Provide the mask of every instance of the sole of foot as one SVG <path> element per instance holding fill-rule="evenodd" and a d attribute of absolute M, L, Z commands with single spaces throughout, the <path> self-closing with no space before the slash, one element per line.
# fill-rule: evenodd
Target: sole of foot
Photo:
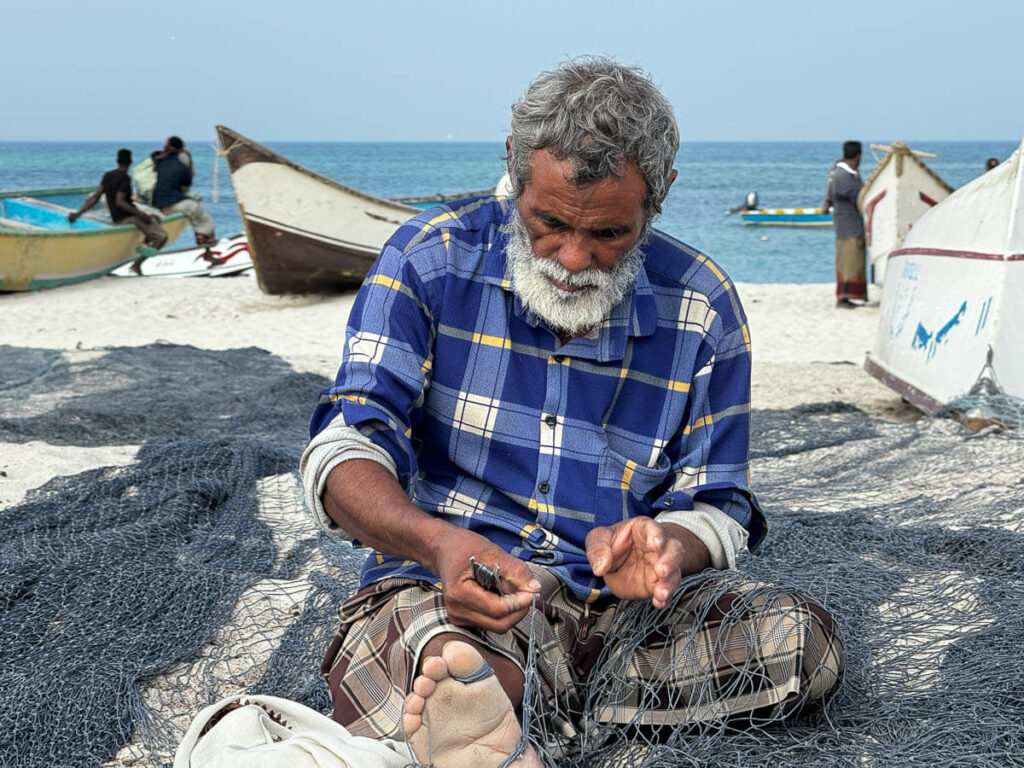
<path fill-rule="evenodd" d="M 420 763 L 432 763 L 435 768 L 497 768 L 518 747 L 522 732 L 511 703 L 494 674 L 479 676 L 482 669 L 489 669 L 478 651 L 467 643 L 453 640 L 445 645 L 441 655 L 424 659 L 421 674 L 414 680 L 413 691 L 405 700 L 403 725 L 409 745 Z M 512 764 L 517 768 L 541 768 L 541 764 L 531 747 Z"/>

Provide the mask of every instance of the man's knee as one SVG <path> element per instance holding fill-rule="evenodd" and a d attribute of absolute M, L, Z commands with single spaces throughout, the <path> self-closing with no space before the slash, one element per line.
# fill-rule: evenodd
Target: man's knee
<path fill-rule="evenodd" d="M 838 626 L 831 614 L 816 603 L 805 598 L 810 617 L 808 621 L 808 636 L 802 660 L 809 700 L 826 700 L 837 690 L 841 682 L 845 667 L 844 646 Z"/>
<path fill-rule="evenodd" d="M 827 610 L 802 593 L 794 591 L 776 594 L 756 611 L 753 617 L 762 658 L 783 658 L 790 654 L 795 666 L 794 671 L 800 679 L 801 699 L 807 702 L 823 701 L 831 696 L 839 687 L 845 667 L 843 642 L 837 622 Z"/>

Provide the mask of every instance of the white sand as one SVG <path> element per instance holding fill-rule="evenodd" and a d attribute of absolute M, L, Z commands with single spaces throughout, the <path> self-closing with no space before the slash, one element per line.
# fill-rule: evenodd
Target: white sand
<path fill-rule="evenodd" d="M 346 319 L 355 293 L 330 296 L 269 296 L 262 293 L 251 275 L 227 278 L 105 278 L 48 291 L 0 295 L 0 344 L 63 350 L 70 356 L 101 347 L 144 345 L 160 341 L 213 349 L 259 346 L 289 361 L 295 368 L 333 378 L 341 357 Z M 873 344 L 877 323 L 877 295 L 871 305 L 851 310 L 835 309 L 833 285 L 739 284 L 739 291 L 748 315 L 753 345 L 753 408 L 786 408 L 803 403 L 840 400 L 889 419 L 915 418 L 917 413 L 863 370 L 864 355 Z M 3 446 L 0 455 L 0 509 L 19 502 L 26 492 L 54 476 L 71 474 L 93 467 L 131 462 L 136 447 L 72 448 L 30 443 Z"/>

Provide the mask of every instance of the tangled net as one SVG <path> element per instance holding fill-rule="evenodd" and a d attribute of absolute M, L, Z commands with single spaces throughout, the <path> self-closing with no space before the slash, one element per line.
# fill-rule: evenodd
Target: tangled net
<path fill-rule="evenodd" d="M 326 379 L 295 372 L 281 360 L 259 350 L 206 351 L 184 346 L 157 345 L 65 354 L 29 348 L 0 347 L 0 445 L 42 440 L 73 452 L 84 447 L 142 445 L 133 463 L 56 478 L 0 513 L 0 659 L 0 766 L 167 766 L 191 716 L 208 703 L 241 692 L 282 696 L 326 712 L 329 704 L 318 666 L 336 623 L 336 607 L 354 588 L 362 554 L 320 534 L 306 518 L 295 472 L 312 403 Z M 1019 431 L 971 432 L 951 419 L 928 419 L 902 424 L 883 422 L 840 402 L 781 411 L 755 411 L 752 421 L 752 474 L 772 529 L 760 553 L 741 564 L 746 577 L 810 594 L 839 620 L 846 649 L 845 683 L 826 708 L 787 719 L 739 723 L 723 718 L 680 729 L 608 731 L 586 722 L 576 738 L 543 758 L 552 766 L 670 766 L 1019 765 L 1024 751 L 1024 610 L 1024 442 Z M 527 736 L 541 747 L 552 742 L 545 711 L 526 706 Z M 617 615 L 623 627 L 657 626 L 658 613 L 639 605 Z"/>

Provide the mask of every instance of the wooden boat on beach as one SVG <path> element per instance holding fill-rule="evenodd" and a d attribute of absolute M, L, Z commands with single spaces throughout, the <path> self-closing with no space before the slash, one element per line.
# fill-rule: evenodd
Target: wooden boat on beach
<path fill-rule="evenodd" d="M 80 208 L 86 195 L 94 191 L 96 186 L 87 187 L 7 192 L 0 193 L 0 291 L 23 291 L 54 287 L 84 281 L 106 274 L 136 258 L 135 248 L 143 243 L 143 233 L 132 224 L 115 224 L 101 212 L 107 210 L 103 201 L 71 224 L 66 216 Z M 188 222 L 182 213 L 161 218 L 171 242 L 180 235 Z"/>
<path fill-rule="evenodd" d="M 956 398 L 982 393 L 1024 398 L 1024 357 L 1021 353 L 1024 329 L 1024 143 L 1010 159 L 958 189 L 922 215 L 906 235 L 901 246 L 888 255 L 876 343 L 865 364 L 866 370 L 921 409 L 932 414 Z"/>
<path fill-rule="evenodd" d="M 415 205 L 374 196 L 349 187 L 311 171 L 224 126 L 217 126 L 218 138 L 228 164 L 241 218 L 247 237 L 257 279 L 262 290 L 269 294 L 338 292 L 358 287 L 387 239 L 398 227 L 421 209 Z M 406 199 L 423 204 L 433 204 L 477 193 L 461 193 L 457 195 Z"/>
<path fill-rule="evenodd" d="M 800 208 L 745 209 L 740 211 L 740 218 L 744 224 L 770 226 L 825 227 L 832 226 L 832 213 L 823 211 L 820 207 Z"/>
<path fill-rule="evenodd" d="M 868 259 L 872 267 L 872 281 L 877 284 L 883 284 L 886 261 L 890 253 L 899 248 L 913 225 L 925 212 L 952 193 L 953 188 L 923 161 L 922 157 L 935 158 L 934 154 L 912 150 L 903 142 L 894 142 L 891 146 L 871 144 L 871 149 L 884 151 L 884 155 L 865 181 L 858 198 L 858 205 L 863 215 Z"/>

